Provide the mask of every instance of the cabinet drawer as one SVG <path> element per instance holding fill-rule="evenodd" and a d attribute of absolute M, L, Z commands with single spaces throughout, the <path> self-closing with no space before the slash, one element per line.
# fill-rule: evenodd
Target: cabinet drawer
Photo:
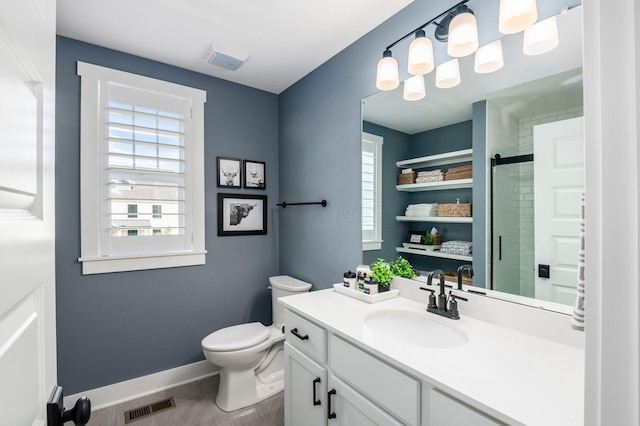
<path fill-rule="evenodd" d="M 326 363 L 326 331 L 322 328 L 294 313 L 286 309 L 285 315 L 286 341 L 298 348 L 318 361 L 322 363 Z"/>
<path fill-rule="evenodd" d="M 335 336 L 331 335 L 329 339 L 329 364 L 333 371 L 377 404 L 407 424 L 416 425 L 420 423 L 420 382 L 404 373 Z"/>

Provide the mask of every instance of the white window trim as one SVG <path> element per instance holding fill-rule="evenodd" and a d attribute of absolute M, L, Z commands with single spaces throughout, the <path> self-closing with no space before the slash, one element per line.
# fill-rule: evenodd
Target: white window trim
<path fill-rule="evenodd" d="M 374 240 L 362 241 L 362 250 L 364 251 L 381 250 L 381 246 L 383 241 L 382 236 L 382 160 L 382 147 L 384 142 L 384 138 L 380 136 L 365 132 L 362 132 L 362 139 L 373 143 L 376 147 L 376 196 L 375 215 L 376 221 L 375 228 L 377 232 L 376 238 Z"/>
<path fill-rule="evenodd" d="M 83 274 L 93 274 L 197 265 L 205 264 L 205 208 L 204 185 L 204 104 L 206 100 L 206 91 L 82 62 L 77 62 L 77 74 L 81 76 L 81 162 L 80 184 L 81 207 L 81 256 L 78 260 L 82 262 Z M 165 94 L 192 99 L 192 137 L 190 150 L 192 201 L 193 244 L 191 250 L 178 252 L 148 254 L 131 256 L 104 256 L 100 254 L 100 214 L 99 155 L 100 146 L 98 142 L 99 128 L 99 82 L 104 80 Z"/>

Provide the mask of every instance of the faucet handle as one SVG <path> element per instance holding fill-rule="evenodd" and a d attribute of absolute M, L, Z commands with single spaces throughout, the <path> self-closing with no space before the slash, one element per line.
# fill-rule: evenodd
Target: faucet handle
<path fill-rule="evenodd" d="M 430 289 L 422 287 L 419 287 L 420 290 L 429 291 L 430 293 L 428 297 L 429 299 L 428 305 L 428 309 L 431 308 L 437 308 L 435 293 L 435 290 Z"/>
<path fill-rule="evenodd" d="M 454 295 L 450 290 L 449 295 L 450 300 L 449 303 L 449 307 L 448 311 L 452 319 L 458 319 L 460 318 L 457 306 L 457 300 L 459 299 L 464 301 L 468 301 L 468 299 L 461 296 Z"/>

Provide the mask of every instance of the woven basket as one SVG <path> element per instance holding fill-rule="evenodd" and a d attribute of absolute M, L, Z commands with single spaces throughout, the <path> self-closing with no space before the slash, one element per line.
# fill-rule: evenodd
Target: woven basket
<path fill-rule="evenodd" d="M 412 172 L 410 173 L 403 173 L 398 175 L 398 185 L 411 184 L 415 183 L 415 181 L 417 173 L 416 172 Z"/>
<path fill-rule="evenodd" d="M 436 235 L 432 237 L 435 238 L 431 244 L 425 244 L 428 245 L 441 245 L 442 243 L 442 236 L 440 235 Z"/>
<path fill-rule="evenodd" d="M 461 204 L 438 204 L 438 216 L 449 217 L 472 217 L 472 212 L 471 203 Z"/>

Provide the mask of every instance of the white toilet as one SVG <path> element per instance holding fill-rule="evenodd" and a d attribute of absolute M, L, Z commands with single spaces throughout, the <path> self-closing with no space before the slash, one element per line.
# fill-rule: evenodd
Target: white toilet
<path fill-rule="evenodd" d="M 269 278 L 272 295 L 272 326 L 266 327 L 259 322 L 248 323 L 232 326 L 213 332 L 202 340 L 202 346 L 205 358 L 220 368 L 220 379 L 216 402 L 219 408 L 225 411 L 233 411 L 259 402 L 283 390 L 284 386 L 284 308 L 277 303 L 278 298 L 308 291 L 312 285 L 285 275 Z"/>

